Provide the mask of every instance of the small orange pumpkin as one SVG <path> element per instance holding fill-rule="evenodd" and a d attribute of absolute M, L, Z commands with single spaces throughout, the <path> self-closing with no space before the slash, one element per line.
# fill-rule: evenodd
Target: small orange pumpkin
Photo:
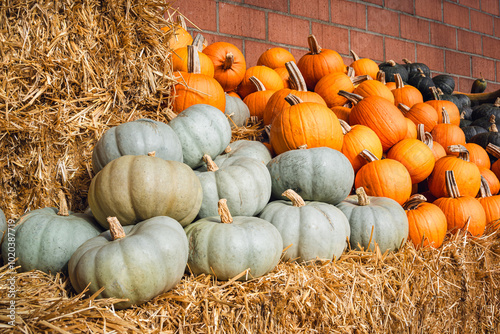
<path fill-rule="evenodd" d="M 387 153 L 387 158 L 396 160 L 402 163 L 407 169 L 410 174 L 413 185 L 419 183 L 427 178 L 434 169 L 435 161 L 434 155 L 431 149 L 421 141 L 417 139 L 404 139 L 393 146 Z"/>
<path fill-rule="evenodd" d="M 281 67 L 278 67 L 274 69 L 282 79 L 283 80 L 284 88 L 290 88 L 290 76 L 288 71 L 285 66 Z"/>
<path fill-rule="evenodd" d="M 266 66 L 254 66 L 247 69 L 243 79 L 238 87 L 238 94 L 244 99 L 248 95 L 256 91 L 255 85 L 251 82 L 249 78 L 253 76 L 257 77 L 264 85 L 267 89 L 277 91 L 284 88 L 283 80 L 274 70 Z"/>
<path fill-rule="evenodd" d="M 394 97 L 394 102 L 397 107 L 400 103 L 408 106 L 411 108 L 414 104 L 419 103 L 423 103 L 423 98 L 422 94 L 418 89 L 414 87 L 409 85 L 405 85 L 399 73 L 397 73 L 394 75 L 396 86 L 397 87 L 391 91 Z"/>
<path fill-rule="evenodd" d="M 445 100 L 441 100 L 438 93 L 436 87 L 431 87 L 431 91 L 434 97 L 434 100 L 429 100 L 425 102 L 433 107 L 436 111 L 438 115 L 438 123 L 442 123 L 443 121 L 441 110 L 442 111 L 444 107 L 447 110 L 449 123 L 459 126 L 460 124 L 460 113 L 457 106 L 453 102 Z"/>
<path fill-rule="evenodd" d="M 486 217 L 486 225 L 491 225 L 495 228 L 500 228 L 500 195 L 495 195 L 491 192 L 488 181 L 483 176 L 481 185 L 479 201 L 483 207 L 485 211 Z"/>
<path fill-rule="evenodd" d="M 488 143 L 486 147 L 486 151 L 498 160 L 491 164 L 491 169 L 500 180 L 500 147 L 492 143 Z"/>
<path fill-rule="evenodd" d="M 368 58 L 359 58 L 359 56 L 352 50 L 350 50 L 351 55 L 353 59 L 353 61 L 350 66 L 354 69 L 355 73 L 356 76 L 363 75 L 367 75 L 371 77 L 372 78 L 376 78 L 379 68 L 378 64 L 374 61 Z"/>
<path fill-rule="evenodd" d="M 351 107 L 350 103 L 346 103 L 345 105 L 341 106 L 335 106 L 330 108 L 340 120 L 344 120 L 345 122 L 349 123 L 349 116 L 351 111 Z"/>
<path fill-rule="evenodd" d="M 186 46 L 192 44 L 193 40 L 192 36 L 187 30 L 187 28 L 184 17 L 178 14 L 177 19 L 177 23 L 172 26 L 167 26 L 162 28 L 162 30 L 167 32 L 172 31 L 172 36 L 168 39 L 168 44 L 171 50 L 175 50 Z"/>
<path fill-rule="evenodd" d="M 362 96 L 362 97 L 375 96 L 381 97 L 387 100 L 393 105 L 395 101 L 391 90 L 387 86 L 381 82 L 377 80 L 365 80 L 358 85 L 353 92 L 355 94 Z"/>
<path fill-rule="evenodd" d="M 242 81 L 246 71 L 246 61 L 242 52 L 233 44 L 225 42 L 215 42 L 203 49 L 203 53 L 210 58 L 214 66 L 214 77 L 221 85 L 226 92 L 235 90 Z"/>
<path fill-rule="evenodd" d="M 440 143 L 444 147 L 447 154 L 452 154 L 448 149 L 449 146 L 454 145 L 466 145 L 466 140 L 465 135 L 462 129 L 458 126 L 450 123 L 450 121 L 447 110 L 443 107 L 441 112 L 442 116 L 442 122 L 436 125 L 431 132 L 434 141 Z"/>
<path fill-rule="evenodd" d="M 263 120 L 264 115 L 264 111 L 268 101 L 275 92 L 276 91 L 270 90 L 266 90 L 265 86 L 256 77 L 252 76 L 249 80 L 257 87 L 257 91 L 246 96 L 242 101 L 248 106 L 251 116 L 256 116 L 259 120 Z"/>
<path fill-rule="evenodd" d="M 281 47 L 274 47 L 268 49 L 261 54 L 257 62 L 257 65 L 263 65 L 274 69 L 282 67 L 285 67 L 285 63 L 291 61 L 296 62 L 295 57 L 287 50 Z"/>
<path fill-rule="evenodd" d="M 336 72 L 330 73 L 322 77 L 317 83 L 315 87 L 315 92 L 321 96 L 325 101 L 328 107 L 341 106 L 345 105 L 348 101 L 346 98 L 338 94 L 339 91 L 342 90 L 352 93 L 355 89 L 355 85 L 367 80 L 367 76 L 354 77 L 350 74 L 355 72 L 353 70 L 346 73 L 340 72 Z"/>
<path fill-rule="evenodd" d="M 485 149 L 479 145 L 474 143 L 467 143 L 463 145 L 468 151 L 469 153 L 469 161 L 475 163 L 478 167 L 483 168 L 490 169 L 491 165 L 489 156 Z M 454 152 L 456 153 L 452 153 L 450 154 L 458 156 L 458 153 Z"/>
<path fill-rule="evenodd" d="M 173 71 L 179 71 L 188 72 L 188 50 L 187 46 L 174 50 L 172 53 L 172 67 Z M 210 77 L 214 77 L 214 65 L 211 59 L 205 54 L 198 50 L 198 55 L 200 63 L 200 73 L 206 75 Z M 193 45 L 197 49 L 199 50 L 199 46 Z"/>
<path fill-rule="evenodd" d="M 404 104 L 400 103 L 397 105 L 400 110 L 404 116 L 412 120 L 415 125 L 422 124 L 424 125 L 424 130 L 430 133 L 438 122 L 438 117 L 437 113 L 433 107 L 428 104 L 421 102 L 423 103 L 415 103 L 411 108 Z"/>

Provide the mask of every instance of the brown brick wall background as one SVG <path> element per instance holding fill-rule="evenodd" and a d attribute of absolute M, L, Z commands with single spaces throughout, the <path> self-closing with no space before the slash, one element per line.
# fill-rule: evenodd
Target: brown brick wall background
<path fill-rule="evenodd" d="M 231 42 L 240 48 L 246 57 L 248 66 L 255 66 L 260 54 L 270 47 L 281 46 L 291 51 L 297 60 L 307 52 L 307 36 L 312 33 L 317 37 L 321 47 L 335 50 L 343 56 L 346 64 L 350 64 L 349 50 L 353 50 L 361 57 L 367 57 L 379 62 L 391 59 L 401 63 L 403 58 L 426 63 L 435 74 L 444 73 L 452 74 L 455 78 L 457 90 L 468 92 L 474 79 L 482 75 L 488 82 L 488 91 L 500 89 L 500 0 L 279 0 L 178 0 L 171 3 L 172 9 L 177 9 L 195 25 L 187 23 L 193 37 L 198 31 L 194 25 L 200 29 L 209 43 L 220 41 Z"/>

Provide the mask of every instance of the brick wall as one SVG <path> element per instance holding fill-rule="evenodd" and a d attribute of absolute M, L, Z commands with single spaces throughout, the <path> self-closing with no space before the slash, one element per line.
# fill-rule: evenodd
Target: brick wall
<path fill-rule="evenodd" d="M 220 41 L 231 42 L 240 48 L 245 55 L 249 66 L 255 66 L 260 54 L 268 48 L 279 45 L 291 51 L 298 60 L 307 50 L 307 35 L 314 34 L 323 48 L 333 49 L 342 55 L 346 64 L 350 64 L 349 50 L 353 50 L 361 57 L 368 57 L 378 62 L 391 59 L 401 63 L 403 58 L 426 63 L 435 74 L 448 73 L 454 75 L 458 90 L 468 92 L 473 80 L 481 75 L 488 81 L 488 91 L 500 89 L 500 0 L 279 0 L 178 0 L 171 3 L 172 9 L 177 9 L 199 28 L 209 43 Z M 194 36 L 198 31 L 193 24 L 188 24 L 189 29 Z"/>

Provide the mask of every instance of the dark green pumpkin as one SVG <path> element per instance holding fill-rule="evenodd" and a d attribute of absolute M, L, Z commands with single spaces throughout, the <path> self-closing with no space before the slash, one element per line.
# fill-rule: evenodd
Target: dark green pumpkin
<path fill-rule="evenodd" d="M 455 81 L 453 77 L 449 75 L 445 74 L 440 74 L 438 75 L 433 77 L 432 79 L 436 87 L 441 89 L 441 91 L 445 94 L 451 94 L 454 92 L 455 88 Z"/>
<path fill-rule="evenodd" d="M 470 142 L 471 138 L 478 134 L 486 132 L 488 132 L 488 130 L 481 126 L 469 125 L 470 126 L 461 127 L 465 135 L 466 141 L 466 142 Z"/>
<path fill-rule="evenodd" d="M 500 119 L 500 98 L 499 98 L 493 103 L 485 103 L 472 107 L 473 110 L 472 114 L 471 119 L 474 120 L 485 117 L 488 117 L 494 114 L 497 119 Z"/>
<path fill-rule="evenodd" d="M 491 143 L 497 146 L 500 146 L 500 134 L 497 129 L 496 124 L 493 124 L 488 131 L 481 133 L 477 134 L 470 139 L 469 142 L 474 143 L 479 145 L 485 149 L 489 143 Z M 491 162 L 496 161 L 496 157 L 492 156 L 494 155 L 489 154 Z"/>
<path fill-rule="evenodd" d="M 454 94 L 451 95 L 455 96 L 458 100 L 457 107 L 462 111 L 467 107 L 471 108 L 471 102 L 470 98 L 467 95 L 463 94 L 458 93 Z"/>
<path fill-rule="evenodd" d="M 492 124 L 496 124 L 497 128 L 500 126 L 500 118 L 499 118 L 494 115 L 489 115 L 491 116 L 487 116 L 477 119 L 476 119 L 469 125 L 483 127 L 484 129 L 489 130 Z"/>
<path fill-rule="evenodd" d="M 472 121 L 472 117 L 473 111 L 472 107 L 468 106 L 464 106 L 461 111 L 461 118 Z"/>
<path fill-rule="evenodd" d="M 487 86 L 487 81 L 483 78 L 477 78 L 473 83 L 471 87 L 471 93 L 482 93 L 486 90 Z"/>
<path fill-rule="evenodd" d="M 408 71 L 404 65 L 398 64 L 394 61 L 390 60 L 379 64 L 379 69 L 383 71 L 385 74 L 386 82 L 395 82 L 394 76 L 397 72 L 401 77 L 403 81 L 403 82 L 407 82 L 409 77 Z"/>
<path fill-rule="evenodd" d="M 409 78 L 415 75 L 417 75 L 421 73 L 419 69 L 423 72 L 425 76 L 429 77 L 431 76 L 431 72 L 429 68 L 426 64 L 417 62 L 418 63 L 414 63 L 405 58 L 403 61 L 406 64 L 402 65 L 407 69 Z"/>
<path fill-rule="evenodd" d="M 424 73 L 420 73 L 409 77 L 408 82 L 408 84 L 413 86 L 419 90 L 422 94 L 424 101 L 427 101 L 433 99 L 433 95 L 431 91 L 431 88 L 436 86 L 435 85 L 433 81 L 430 77 L 423 74 Z"/>

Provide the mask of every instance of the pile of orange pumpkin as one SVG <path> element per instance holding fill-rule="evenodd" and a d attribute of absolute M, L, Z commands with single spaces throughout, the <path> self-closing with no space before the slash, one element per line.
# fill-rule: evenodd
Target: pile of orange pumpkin
<path fill-rule="evenodd" d="M 195 104 L 209 104 L 234 117 L 238 110 L 226 110 L 228 97 L 241 99 L 254 119 L 258 119 L 267 130 L 266 145 L 274 156 L 300 148 L 330 147 L 343 153 L 350 161 L 355 173 L 355 188 L 363 187 L 369 196 L 388 197 L 399 203 L 406 210 L 409 222 L 409 237 L 416 246 L 427 245 L 440 247 L 448 231 L 465 229 L 475 236 L 482 236 L 487 225 L 496 223 L 500 218 L 500 162 L 496 162 L 500 154 L 500 149 L 492 136 L 497 136 L 496 128 L 484 128 L 482 142 L 465 136 L 465 127 L 473 125 L 470 114 L 474 114 L 471 102 L 485 102 L 492 94 L 456 94 L 453 82 L 451 87 L 438 85 L 437 79 L 450 79 L 442 75 L 433 82 L 428 68 L 423 64 L 398 64 L 393 61 L 378 64 L 369 58 L 360 58 L 352 51 L 353 61 L 347 65 L 335 50 L 321 48 L 313 34 L 308 39 L 310 50 L 297 61 L 288 50 L 278 47 L 270 48 L 261 55 L 256 66 L 248 67 L 241 51 L 233 44 L 220 41 L 206 46 L 200 34 L 193 40 L 185 30 L 178 26 L 177 34 L 172 40 L 172 62 L 178 83 L 175 88 L 174 112 L 178 113 Z M 465 96 L 468 100 L 459 106 L 456 100 Z"/>

